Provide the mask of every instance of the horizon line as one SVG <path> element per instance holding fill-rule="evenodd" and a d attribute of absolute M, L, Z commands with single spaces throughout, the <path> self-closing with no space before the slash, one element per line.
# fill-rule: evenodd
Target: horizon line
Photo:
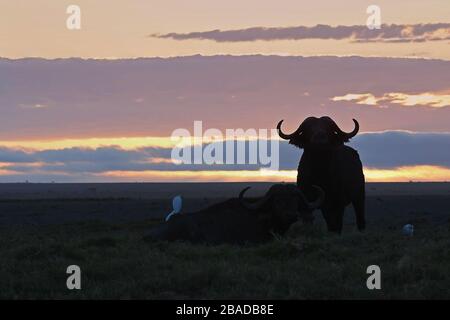
<path fill-rule="evenodd" d="M 358 55 L 354 54 L 338 55 L 325 54 L 307 55 L 275 54 L 264 54 L 260 53 L 242 54 L 224 54 L 219 53 L 215 54 L 198 54 L 184 55 L 162 56 L 148 56 L 126 57 L 83 57 L 79 56 L 61 57 L 49 58 L 51 57 L 31 56 L 27 56 L 12 58 L 13 57 L 0 56 L 0 60 L 18 61 L 25 60 L 42 60 L 47 61 L 70 60 L 95 61 L 115 61 L 126 60 L 130 61 L 145 60 L 170 60 L 180 58 L 198 58 L 229 57 L 233 58 L 246 57 L 263 57 L 286 58 L 345 58 L 349 59 L 353 58 L 374 59 L 387 59 L 410 60 L 442 61 L 446 62 L 450 62 L 450 58 L 446 59 L 433 58 L 424 56 L 391 56 L 369 55 Z"/>

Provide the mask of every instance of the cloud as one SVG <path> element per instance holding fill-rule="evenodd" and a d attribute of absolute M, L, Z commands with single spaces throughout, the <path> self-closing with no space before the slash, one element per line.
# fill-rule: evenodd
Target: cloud
<path fill-rule="evenodd" d="M 73 59 L 46 60 L 40 59 L 12 60 L 0 59 L 0 141 L 9 141 L 8 147 L 18 140 L 18 146 L 29 147 L 39 143 L 48 150 L 53 141 L 72 140 L 61 143 L 63 147 L 78 146 L 79 140 L 90 138 L 89 146 L 112 145 L 141 145 L 147 142 L 141 137 L 170 137 L 173 130 L 183 127 L 191 131 L 194 120 L 202 120 L 205 128 L 217 128 L 223 131 L 228 128 L 274 128 L 280 119 L 286 119 L 287 129 L 291 129 L 308 116 L 330 115 L 345 128 L 351 128 L 353 117 L 360 121 L 362 131 L 377 131 L 398 129 L 416 131 L 450 131 L 450 108 L 404 108 L 399 104 L 392 104 L 388 109 L 368 108 L 353 101 L 330 101 L 330 97 L 342 96 L 348 93 L 370 93 L 376 98 L 390 92 L 403 93 L 442 92 L 450 87 L 450 61 L 421 59 L 344 57 L 287 57 L 255 56 L 196 56 L 165 59 L 153 58 L 108 61 Z M 49 108 L 33 109 L 22 108 L 20 104 L 31 105 L 35 103 L 46 104 Z M 144 99 L 142 103 L 133 103 L 136 98 Z"/>
<path fill-rule="evenodd" d="M 375 29 L 371 30 L 365 25 L 342 26 L 318 25 L 309 27 L 307 26 L 285 27 L 254 27 L 245 29 L 229 30 L 214 30 L 202 32 L 180 33 L 154 34 L 149 36 L 163 39 L 184 40 L 210 40 L 218 42 L 243 42 L 263 40 L 263 41 L 319 39 L 348 40 L 354 42 L 386 42 L 390 43 L 413 42 L 438 41 L 450 40 L 450 23 L 431 23 L 429 24 L 406 24 L 402 25 L 396 24 L 383 24 L 380 29 Z"/>
<path fill-rule="evenodd" d="M 333 101 L 350 101 L 354 102 L 358 104 L 373 105 L 377 105 L 379 101 L 373 94 L 368 93 L 360 94 L 350 93 L 343 96 L 337 96 L 330 99 Z"/>
<path fill-rule="evenodd" d="M 352 146 L 359 151 L 362 160 L 365 166 L 376 168 L 391 168 L 403 166 L 432 165 L 450 167 L 450 133 L 416 133 L 397 131 L 390 131 L 378 133 L 367 133 L 356 136 L 350 144 Z"/>
<path fill-rule="evenodd" d="M 353 93 L 347 94 L 343 96 L 336 96 L 330 99 L 333 101 L 352 101 L 358 104 L 369 105 L 376 105 L 389 103 L 392 104 L 396 104 L 404 106 L 426 106 L 434 108 L 450 107 L 450 94 L 445 94 L 428 92 L 416 94 L 412 94 L 397 92 L 392 92 L 390 93 L 385 93 L 384 95 L 377 97 L 370 93 L 357 94 Z"/>
<path fill-rule="evenodd" d="M 423 105 L 438 108 L 443 107 L 450 106 L 450 96 L 448 93 L 447 95 L 431 93 L 411 94 L 399 93 L 393 92 L 395 93 L 390 93 L 386 94 L 384 98 L 388 101 L 392 103 L 399 104 L 405 106 L 410 106 Z"/>

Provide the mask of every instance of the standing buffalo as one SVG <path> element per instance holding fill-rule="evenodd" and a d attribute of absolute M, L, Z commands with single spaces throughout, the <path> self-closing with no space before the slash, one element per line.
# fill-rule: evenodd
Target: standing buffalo
<path fill-rule="evenodd" d="M 278 123 L 277 128 L 281 138 L 289 141 L 289 143 L 300 148 L 304 149 L 298 168 L 297 185 L 309 197 L 312 185 L 316 185 L 322 188 L 325 192 L 326 197 L 321 209 L 329 231 L 341 233 L 342 229 L 344 211 L 346 206 L 352 203 L 355 211 L 357 227 L 361 231 L 365 229 L 365 181 L 361 162 L 357 151 L 343 144 L 359 132 L 359 123 L 354 119 L 355 129 L 349 133 L 343 132 L 330 117 L 308 117 L 303 122 L 293 134 L 286 134 L 282 132 L 281 127 L 283 120 Z M 312 212 L 301 217 L 306 222 L 312 222 Z"/>
<path fill-rule="evenodd" d="M 317 195 L 315 201 L 309 202 L 303 194 L 295 185 L 277 184 L 272 186 L 264 196 L 256 201 L 252 202 L 244 200 L 243 196 L 249 187 L 241 191 L 238 199 L 234 198 L 211 206 L 195 213 L 186 213 L 174 215 L 171 219 L 153 228 L 144 239 L 153 241 L 158 240 L 171 241 L 182 240 L 197 243 L 218 244 L 222 243 L 241 244 L 248 242 L 263 242 L 271 239 L 273 233 L 284 234 L 292 224 L 298 220 L 298 207 L 301 211 L 310 211 L 321 206 L 324 198 L 324 193 L 319 187 L 313 187 Z"/>

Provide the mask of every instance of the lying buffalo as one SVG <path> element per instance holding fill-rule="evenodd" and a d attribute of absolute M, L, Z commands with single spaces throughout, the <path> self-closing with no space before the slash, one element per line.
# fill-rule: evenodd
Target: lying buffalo
<path fill-rule="evenodd" d="M 244 200 L 244 194 L 250 188 L 248 187 L 241 191 L 238 199 L 234 198 L 211 206 L 195 213 L 186 213 L 174 215 L 171 219 L 153 228 L 144 239 L 152 241 L 158 240 L 169 241 L 181 240 L 196 243 L 219 244 L 224 243 L 237 244 L 261 242 L 270 240 L 274 233 L 283 235 L 292 224 L 298 220 L 298 208 L 309 211 L 319 207 L 324 200 L 324 193 L 319 187 L 314 187 L 316 195 L 316 200 L 309 202 L 303 194 L 295 185 L 283 184 L 277 184 L 272 186 L 262 198 L 252 202 Z"/>
<path fill-rule="evenodd" d="M 278 123 L 277 127 L 280 137 L 287 140 L 294 146 L 304 149 L 298 168 L 297 185 L 308 197 L 311 192 L 311 187 L 315 184 L 324 190 L 326 197 L 321 209 L 329 231 L 341 233 L 342 229 L 344 211 L 346 206 L 352 203 L 355 211 L 357 227 L 362 231 L 365 227 L 365 181 L 361 162 L 357 151 L 343 144 L 359 132 L 359 123 L 353 119 L 355 126 L 354 130 L 349 133 L 342 131 L 330 117 L 308 117 L 303 122 L 293 134 L 285 134 L 281 129 L 283 120 Z M 312 213 L 303 215 L 303 221 L 312 221 Z"/>

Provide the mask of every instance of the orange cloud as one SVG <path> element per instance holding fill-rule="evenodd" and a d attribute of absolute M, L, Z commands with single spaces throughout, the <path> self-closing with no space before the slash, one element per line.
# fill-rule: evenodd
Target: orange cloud
<path fill-rule="evenodd" d="M 374 105 L 378 105 L 378 100 L 374 95 L 369 93 L 357 94 L 350 93 L 343 96 L 337 96 L 332 98 L 331 100 L 334 101 L 353 101 L 358 104 Z"/>
<path fill-rule="evenodd" d="M 404 106 L 426 106 L 436 108 L 440 108 L 450 106 L 450 94 L 436 93 L 427 92 L 416 94 L 410 94 L 398 92 L 385 93 L 383 96 L 377 97 L 370 93 L 363 93 L 359 94 L 355 93 L 351 93 L 341 96 L 337 96 L 330 99 L 333 101 L 352 101 L 358 104 L 371 105 L 375 106 L 384 103 L 398 104 Z"/>
<path fill-rule="evenodd" d="M 405 106 L 409 106 L 424 105 L 437 108 L 443 107 L 450 106 L 450 95 L 441 95 L 432 93 L 410 94 L 398 93 L 390 93 L 384 96 L 384 99 L 392 103 L 399 104 Z"/>

